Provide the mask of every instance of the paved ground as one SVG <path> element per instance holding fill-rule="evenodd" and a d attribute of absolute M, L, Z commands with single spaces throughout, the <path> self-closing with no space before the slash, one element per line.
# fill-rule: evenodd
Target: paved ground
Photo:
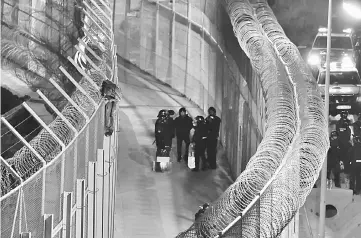
<path fill-rule="evenodd" d="M 124 94 L 124 99 L 120 104 L 120 122 L 119 141 L 118 172 L 116 196 L 115 227 L 115 237 L 133 238 L 142 237 L 151 238 L 174 237 L 180 232 L 186 229 L 192 224 L 195 212 L 201 204 L 215 200 L 232 182 L 227 173 L 222 151 L 219 151 L 218 162 L 221 166 L 217 170 L 201 172 L 191 172 L 184 163 L 173 162 L 173 170 L 169 173 L 156 173 L 151 171 L 152 161 L 155 155 L 154 136 L 154 124 L 156 116 L 159 110 L 165 108 L 177 111 L 181 106 L 185 106 L 192 116 L 204 114 L 196 106 L 171 88 L 161 84 L 151 77 L 144 75 L 140 78 L 141 73 L 130 71 L 119 65 L 119 73 L 120 85 Z M 175 160 L 175 142 L 173 141 L 172 159 Z"/>

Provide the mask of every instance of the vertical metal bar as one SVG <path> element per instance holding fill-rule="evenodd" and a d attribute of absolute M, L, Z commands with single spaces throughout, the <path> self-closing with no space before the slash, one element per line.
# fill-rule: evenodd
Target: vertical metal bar
<path fill-rule="evenodd" d="M 15 226 L 17 219 L 17 217 L 19 206 L 20 203 L 20 210 L 21 208 L 21 188 L 18 193 L 18 199 L 17 199 L 15 211 L 13 221 L 11 232 L 11 236 L 9 237 L 14 237 L 14 235 L 16 224 Z M 19 211 L 20 215 L 21 217 L 21 214 Z M 8 214 L 5 214 L 5 215 L 9 215 Z M 9 214 L 10 215 L 11 215 L 13 214 Z"/>
<path fill-rule="evenodd" d="M 175 66 L 175 43 L 176 41 L 175 36 L 176 38 L 175 31 L 175 26 L 176 22 L 175 15 L 176 17 L 175 10 L 175 0 L 173 0 L 172 9 L 172 14 L 171 37 L 171 59 L 170 74 L 170 78 L 173 79 L 174 71 L 173 67 Z M 172 82 L 171 85 L 173 85 Z"/>
<path fill-rule="evenodd" d="M 73 83 L 75 87 L 87 97 L 92 103 L 96 108 L 98 105 L 90 95 L 85 91 L 83 87 L 79 85 L 71 75 L 61 66 L 59 68 L 68 79 Z M 68 59 L 78 70 L 81 74 L 83 72 L 75 62 L 69 57 L 68 58 Z M 83 75 L 91 84 L 94 83 L 91 79 L 87 79 L 89 78 L 86 74 L 84 75 Z M 96 85 L 95 89 L 99 90 L 99 87 Z"/>
<path fill-rule="evenodd" d="M 104 139 L 105 144 L 104 142 L 103 144 L 104 148 L 103 149 L 104 152 L 103 161 L 104 170 L 102 178 L 103 178 L 103 237 L 109 237 L 109 211 L 110 213 L 109 206 L 109 191 L 110 193 L 109 184 L 109 180 L 110 176 L 109 172 L 109 165 L 111 161 L 111 157 L 110 153 L 112 138 L 113 136 L 112 137 L 108 137 Z M 115 133 L 112 134 L 114 135 Z"/>
<path fill-rule="evenodd" d="M 88 238 L 96 238 L 95 233 L 95 218 L 97 214 L 96 215 L 95 202 L 95 193 L 98 193 L 95 189 L 95 185 L 96 167 L 96 163 L 94 162 L 89 162 L 88 179 L 88 200 L 87 204 L 88 208 L 88 218 L 87 216 L 88 222 L 88 230 L 87 235 L 88 233 Z"/>
<path fill-rule="evenodd" d="M 140 10 L 140 29 L 139 33 L 140 37 L 140 59 L 139 63 L 141 69 L 146 69 L 147 63 L 146 65 L 147 59 L 147 55 L 146 57 L 147 51 L 146 53 L 147 38 L 147 34 L 144 34 L 144 12 L 144 2 L 143 0 L 141 1 Z"/>
<path fill-rule="evenodd" d="M 52 238 L 53 236 L 53 215 L 51 214 L 44 214 L 44 238 Z"/>
<path fill-rule="evenodd" d="M 63 238 L 70 238 L 71 236 L 72 215 L 72 192 L 64 192 L 63 199 Z"/>
<path fill-rule="evenodd" d="M 68 119 L 64 117 L 62 113 L 52 104 L 50 100 L 48 100 L 46 96 L 39 90 L 36 91 L 38 94 L 45 102 L 56 114 L 56 115 L 60 117 L 74 133 L 76 136 L 78 133 L 78 132 L 74 126 L 70 123 Z"/>
<path fill-rule="evenodd" d="M 31 238 L 32 236 L 31 237 L 31 232 L 23 232 L 20 234 L 20 238 Z"/>
<path fill-rule="evenodd" d="M 187 18 L 188 22 L 187 39 L 187 46 L 186 63 L 186 68 L 184 86 L 184 94 L 187 95 L 187 83 L 189 72 L 188 72 L 190 67 L 189 66 L 189 61 L 191 53 L 191 30 L 192 32 L 191 25 L 191 21 L 189 20 L 191 16 L 191 8 L 190 3 L 188 0 L 187 7 Z"/>
<path fill-rule="evenodd" d="M 43 167 L 46 163 L 43 157 L 23 138 L 9 122 L 3 117 L 1 117 L 1 121 L 12 131 L 19 140 L 21 140 L 24 145 L 40 160 L 43 164 Z"/>
<path fill-rule="evenodd" d="M 327 123 L 327 127 L 329 123 L 329 98 L 330 76 L 330 64 L 331 42 L 332 20 L 332 0 L 329 0 L 328 13 L 328 22 L 327 43 L 326 64 L 326 68 L 325 91 L 325 116 Z M 326 200 L 327 178 L 327 157 L 324 161 L 323 166 L 321 172 L 321 189 L 320 187 L 321 192 L 320 197 L 320 205 L 319 236 L 321 238 L 325 238 L 325 226 L 326 204 Z M 328 132 L 328 128 L 324 129 Z"/>
<path fill-rule="evenodd" d="M 86 114 L 71 98 L 55 81 L 51 78 L 49 78 L 49 80 L 58 90 L 72 105 L 73 106 L 83 115 L 87 122 L 89 121 L 89 117 Z"/>
<path fill-rule="evenodd" d="M 85 180 L 83 179 L 77 179 L 76 201 L 76 238 L 84 238 L 84 230 L 83 232 L 84 224 L 84 204 L 85 184 Z"/>
<path fill-rule="evenodd" d="M 155 50 L 154 67 L 154 74 L 157 79 L 159 77 L 157 67 L 158 69 L 158 55 L 160 50 L 159 49 L 159 26 L 160 28 L 159 21 L 159 0 L 156 0 L 156 13 L 155 30 Z"/>
<path fill-rule="evenodd" d="M 32 109 L 26 102 L 23 102 L 22 104 L 24 107 L 36 120 L 53 138 L 59 143 L 63 150 L 65 149 L 65 145 L 60 139 L 46 124 Z"/>
<path fill-rule="evenodd" d="M 96 237 L 102 237 L 103 231 L 103 216 L 104 218 L 103 209 L 103 186 L 104 166 L 104 150 L 102 149 L 98 149 L 97 152 L 97 158 L 96 165 L 97 163 L 96 169 L 97 167 L 95 181 L 96 191 L 96 195 L 95 197 L 96 207 L 95 236 Z"/>

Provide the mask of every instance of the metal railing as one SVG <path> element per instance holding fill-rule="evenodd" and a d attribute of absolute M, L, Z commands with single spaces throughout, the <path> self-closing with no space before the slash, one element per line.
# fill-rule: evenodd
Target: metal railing
<path fill-rule="evenodd" d="M 104 124 L 105 112 L 104 103 L 100 96 L 99 90 L 103 80 L 111 80 L 118 84 L 116 60 L 116 48 L 112 28 L 112 12 L 107 4 L 101 1 L 88 0 L 83 8 L 85 14 L 83 31 L 86 39 L 79 39 L 78 49 L 88 67 L 86 70 L 69 56 L 68 59 L 82 76 L 81 82 L 76 82 L 64 68 L 59 68 L 75 86 L 76 90 L 71 97 L 52 78 L 48 79 L 63 95 L 71 106 L 86 119 L 85 123 L 79 126 L 76 121 L 70 120 L 69 114 L 64 114 L 64 109 L 60 112 L 40 90 L 36 91 L 47 106 L 53 110 L 57 116 L 56 120 L 61 120 L 70 130 L 63 132 L 73 136 L 70 141 L 63 141 L 63 137 L 58 130 L 54 129 L 54 122 L 46 124 L 36 112 L 25 101 L 22 105 L 36 120 L 43 128 L 51 140 L 57 141 L 59 147 L 50 153 L 57 153 L 52 157 L 45 157 L 33 147 L 34 141 L 42 141 L 39 135 L 29 142 L 3 116 L 1 120 L 20 141 L 24 144 L 24 148 L 32 153 L 29 158 L 37 158 L 40 162 L 33 170 L 27 170 L 24 174 L 17 169 L 16 159 L 20 157 L 23 150 L 19 151 L 12 159 L 11 163 L 1 157 L 2 184 L 1 211 L 1 237 L 75 237 L 79 238 L 96 237 L 113 237 L 115 196 L 117 140 L 116 133 L 109 137 L 104 137 Z M 95 108 L 89 113 L 75 97 L 79 97 L 80 92 Z M 102 55 L 94 51 L 88 44 L 95 45 L 102 50 Z M 108 18 L 110 27 L 102 26 L 101 33 L 99 24 L 103 24 Z M 102 34 L 106 40 L 99 39 Z"/>

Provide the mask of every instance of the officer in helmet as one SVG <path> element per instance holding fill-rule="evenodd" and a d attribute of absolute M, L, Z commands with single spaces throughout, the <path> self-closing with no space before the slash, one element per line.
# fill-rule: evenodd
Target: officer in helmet
<path fill-rule="evenodd" d="M 167 110 L 164 109 L 159 111 L 158 115 L 158 119 L 156 120 L 155 127 L 155 138 L 157 149 L 157 156 L 158 156 L 161 150 L 166 150 L 169 154 L 172 143 L 172 138 L 174 134 L 173 124 L 171 118 L 170 118 Z"/>
<path fill-rule="evenodd" d="M 355 194 L 359 194 L 361 190 L 361 137 L 359 136 L 355 136 L 354 139 L 354 146 L 350 149 L 349 154 L 349 160 L 351 165 L 350 168 L 350 189 L 352 189 L 354 193 Z"/>
<path fill-rule="evenodd" d="M 361 113 L 358 113 L 358 118 L 356 122 L 354 122 L 352 126 L 353 126 L 354 136 L 361 136 Z"/>
<path fill-rule="evenodd" d="M 327 179 L 331 180 L 331 172 L 334 176 L 334 180 L 335 184 L 336 187 L 340 187 L 340 178 L 341 166 L 340 162 L 341 162 L 340 152 L 340 148 L 338 142 L 338 136 L 337 131 L 332 131 L 330 137 L 330 147 L 327 156 Z"/>
<path fill-rule="evenodd" d="M 196 123 L 195 124 L 195 129 L 194 134 L 192 139 L 192 143 L 194 143 L 195 149 L 195 168 L 191 171 L 199 171 L 200 163 L 202 160 L 202 169 L 205 170 L 206 168 L 206 159 L 205 155 L 207 134 L 208 134 L 208 129 L 203 116 L 197 116 L 195 119 Z"/>
<path fill-rule="evenodd" d="M 351 136 L 350 121 L 347 117 L 348 117 L 348 112 L 346 111 L 342 111 L 341 114 L 341 119 L 337 122 L 336 126 L 336 130 L 338 134 L 338 139 L 340 150 L 341 155 L 347 155 L 347 153 L 351 146 L 352 146 L 350 142 Z M 347 171 L 349 163 L 345 163 L 345 168 Z"/>

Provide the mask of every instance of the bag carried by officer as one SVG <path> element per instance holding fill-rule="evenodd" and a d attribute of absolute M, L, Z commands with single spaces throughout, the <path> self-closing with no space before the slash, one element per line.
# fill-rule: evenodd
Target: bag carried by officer
<path fill-rule="evenodd" d="M 195 157 L 194 150 L 194 146 L 192 143 L 189 150 L 188 161 L 188 166 L 190 169 L 194 169 L 195 167 Z"/>

